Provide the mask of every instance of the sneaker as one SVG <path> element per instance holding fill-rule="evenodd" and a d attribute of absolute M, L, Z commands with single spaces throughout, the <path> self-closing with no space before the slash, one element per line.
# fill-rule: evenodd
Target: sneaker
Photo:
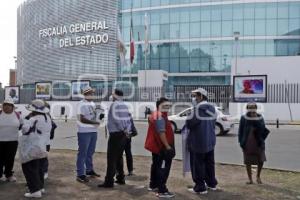
<path fill-rule="evenodd" d="M 85 183 L 89 182 L 89 179 L 84 175 L 80 175 L 82 176 L 77 176 L 76 180 L 79 181 L 77 182 Z"/>
<path fill-rule="evenodd" d="M 119 185 L 125 185 L 125 183 L 126 185 L 125 180 L 118 180 L 114 182 L 117 183 Z"/>
<path fill-rule="evenodd" d="M 166 192 L 164 193 L 158 193 L 155 195 L 159 198 L 174 198 L 175 196 L 176 195 L 170 192 Z"/>
<path fill-rule="evenodd" d="M 93 171 L 87 172 L 86 171 L 86 175 L 92 177 L 100 177 L 100 175 L 96 173 L 96 172 L 92 170 Z"/>
<path fill-rule="evenodd" d="M 25 193 L 24 197 L 29 198 L 41 198 L 42 196 L 42 195 L 41 191 L 36 191 L 38 192 L 30 193 Z"/>
<path fill-rule="evenodd" d="M 154 188 L 148 187 L 147 191 L 148 190 L 150 192 L 158 192 L 158 188 Z"/>
<path fill-rule="evenodd" d="M 44 176 L 44 180 L 48 179 L 49 176 L 48 173 L 45 173 Z"/>
<path fill-rule="evenodd" d="M 16 182 L 17 181 L 16 177 L 12 176 L 5 179 L 7 180 L 5 181 L 10 182 Z"/>
<path fill-rule="evenodd" d="M 134 176 L 134 174 L 132 170 L 131 172 L 129 172 L 127 176 Z"/>
<path fill-rule="evenodd" d="M 42 194 L 45 194 L 46 192 L 44 188 L 40 190 Z"/>
<path fill-rule="evenodd" d="M 5 182 L 7 180 L 3 177 L 0 177 L 0 182 Z"/>
<path fill-rule="evenodd" d="M 216 187 L 211 187 L 207 186 L 207 189 L 213 191 L 220 191 L 221 189 L 222 188 Z"/>
<path fill-rule="evenodd" d="M 196 192 L 193 188 L 189 188 L 188 191 L 194 194 L 206 194 L 209 192 L 207 190 L 199 192 Z"/>

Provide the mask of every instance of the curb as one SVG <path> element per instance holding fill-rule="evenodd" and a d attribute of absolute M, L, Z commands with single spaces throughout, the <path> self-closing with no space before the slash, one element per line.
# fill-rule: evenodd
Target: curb
<path fill-rule="evenodd" d="M 290 170 L 278 168 L 263 167 L 263 169 L 265 169 L 275 171 L 283 172 L 298 173 L 296 174 L 300 173 L 300 169 L 299 171 L 294 170 Z M 242 164 L 238 164 L 222 162 L 216 162 L 216 164 L 222 165 L 235 166 L 244 167 L 244 165 Z M 78 150 L 72 149 L 65 149 L 53 148 L 53 150 L 63 150 L 72 151 L 76 151 Z M 150 156 L 142 155 L 133 155 L 133 157 L 152 157 L 149 155 Z M 182 162 L 182 159 L 175 159 L 173 160 L 178 161 Z M 94 153 L 107 153 L 105 152 L 101 152 L 97 151 Z M 256 168 L 255 166 L 254 168 Z"/>

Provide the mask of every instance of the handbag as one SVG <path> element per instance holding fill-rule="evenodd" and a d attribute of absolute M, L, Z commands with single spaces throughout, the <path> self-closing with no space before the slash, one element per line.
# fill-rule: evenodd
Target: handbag
<path fill-rule="evenodd" d="M 29 130 L 29 131 L 19 137 L 19 156 L 22 164 L 29 162 L 33 160 L 44 158 L 46 158 L 48 154 L 46 148 L 47 142 L 46 138 L 42 136 L 40 131 L 36 128 L 36 125 L 37 121 L 35 121 L 33 125 Z"/>

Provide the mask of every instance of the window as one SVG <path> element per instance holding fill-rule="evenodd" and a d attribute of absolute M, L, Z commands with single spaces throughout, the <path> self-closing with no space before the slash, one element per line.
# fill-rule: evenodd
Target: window
<path fill-rule="evenodd" d="M 222 20 L 232 20 L 233 14 L 233 10 L 231 4 L 230 6 L 226 6 L 222 7 Z"/>
<path fill-rule="evenodd" d="M 201 53 L 199 52 L 201 51 L 200 48 L 200 43 L 198 42 L 190 42 L 190 57 L 200 57 Z"/>
<path fill-rule="evenodd" d="M 245 4 L 244 11 L 244 19 L 254 19 L 255 12 L 255 8 L 254 5 L 249 4 Z"/>
<path fill-rule="evenodd" d="M 254 21 L 252 20 L 245 20 L 244 23 L 244 35 L 247 36 L 253 36 L 254 34 Z"/>
<path fill-rule="evenodd" d="M 274 41 L 272 40 L 267 40 L 266 43 L 266 55 L 269 56 L 274 56 L 275 54 L 275 48 Z"/>
<path fill-rule="evenodd" d="M 181 58 L 185 57 L 189 57 L 189 43 L 180 43 L 180 47 L 179 45 L 180 51 L 180 56 Z"/>
<path fill-rule="evenodd" d="M 190 13 L 189 9 L 181 9 L 180 14 L 180 22 L 189 22 L 190 17 L 189 16 L 189 11 Z"/>
<path fill-rule="evenodd" d="M 258 56 L 265 56 L 266 52 L 265 54 L 265 40 L 256 40 L 255 43 L 255 55 Z"/>
<path fill-rule="evenodd" d="M 158 25 L 151 25 L 151 39 L 154 40 L 159 40 L 160 28 L 160 26 Z"/>
<path fill-rule="evenodd" d="M 289 17 L 292 18 L 300 18 L 300 4 L 299 2 L 295 2 L 295 3 L 290 2 L 289 5 Z"/>
<path fill-rule="evenodd" d="M 214 37 L 220 37 L 221 35 L 221 22 L 212 22 L 211 27 L 211 36 Z"/>
<path fill-rule="evenodd" d="M 163 9 L 165 10 L 161 10 L 160 17 L 160 23 L 163 24 L 169 24 L 169 10 L 167 9 Z"/>
<path fill-rule="evenodd" d="M 233 19 L 243 19 L 243 14 L 244 16 L 243 9 L 243 5 L 234 5 L 233 10 Z"/>
<path fill-rule="evenodd" d="M 178 53 L 180 52 L 179 47 L 179 43 L 173 43 L 171 44 L 170 45 L 170 56 L 171 58 L 175 58 L 179 57 L 180 54 Z"/>
<path fill-rule="evenodd" d="M 244 40 L 243 45 L 244 56 L 254 56 L 254 41 L 245 41 Z"/>
<path fill-rule="evenodd" d="M 169 39 L 170 37 L 170 26 L 167 24 L 162 24 L 164 25 L 160 25 L 160 39 L 163 39 L 161 40 L 165 39 Z"/>
<path fill-rule="evenodd" d="M 180 38 L 189 38 L 189 23 L 183 23 L 181 24 L 180 25 Z"/>
<path fill-rule="evenodd" d="M 160 68 L 161 70 L 165 70 L 165 71 L 169 72 L 170 63 L 169 62 L 169 58 L 167 59 L 160 59 Z"/>
<path fill-rule="evenodd" d="M 300 18 L 296 19 L 298 18 L 294 19 L 289 19 L 289 32 L 292 32 L 298 30 L 297 33 L 293 33 L 296 35 L 296 34 L 299 35 L 300 23 Z"/>
<path fill-rule="evenodd" d="M 266 20 L 266 35 L 269 36 L 273 36 L 271 35 L 276 36 L 277 34 L 277 20 L 273 19 L 271 20 Z"/>
<path fill-rule="evenodd" d="M 231 34 L 232 36 L 235 31 L 240 32 L 241 37 L 242 36 L 244 35 L 244 30 L 243 32 L 244 28 L 244 22 L 241 20 L 234 20 L 233 23 L 233 30 Z"/>
<path fill-rule="evenodd" d="M 289 12 L 288 7 L 288 3 L 278 3 L 278 18 L 288 18 Z"/>
<path fill-rule="evenodd" d="M 277 26 L 278 35 L 284 35 L 288 33 L 288 20 L 286 19 L 279 19 L 278 22 L 278 28 Z"/>
<path fill-rule="evenodd" d="M 159 6 L 160 4 L 160 0 L 151 0 L 151 6 Z M 127 1 L 128 1 L 129 0 L 127 0 Z"/>
<path fill-rule="evenodd" d="M 175 73 L 179 72 L 179 58 L 173 58 L 171 59 L 170 60 L 170 71 L 171 73 Z"/>
<path fill-rule="evenodd" d="M 200 58 L 190 58 L 190 72 L 196 72 L 200 71 Z"/>
<path fill-rule="evenodd" d="M 223 21 L 222 24 L 222 36 L 225 37 L 229 37 L 233 35 L 233 31 L 232 27 L 233 29 L 232 25 L 232 21 Z"/>
<path fill-rule="evenodd" d="M 180 21 L 180 10 L 178 9 L 172 9 L 170 12 L 170 23 L 179 23 Z"/>
<path fill-rule="evenodd" d="M 215 7 L 215 5 L 212 9 L 211 14 L 211 20 L 214 21 L 220 21 L 222 18 L 221 11 L 221 7 Z"/>
<path fill-rule="evenodd" d="M 255 35 L 258 36 L 264 36 L 266 34 L 265 27 L 266 27 L 265 20 L 256 20 L 255 23 Z"/>
<path fill-rule="evenodd" d="M 191 38 L 195 38 L 200 37 L 200 22 L 193 22 L 195 23 L 191 23 L 190 26 L 190 36 Z"/>
<path fill-rule="evenodd" d="M 202 7 L 200 13 L 201 17 L 201 21 L 210 21 L 211 19 L 211 8 L 209 7 Z"/>
<path fill-rule="evenodd" d="M 180 58 L 180 72 L 189 72 L 190 67 L 189 58 Z"/>
<path fill-rule="evenodd" d="M 266 11 L 265 6 L 266 8 L 265 4 L 256 4 L 255 9 L 255 19 L 265 19 L 266 15 Z"/>
<path fill-rule="evenodd" d="M 267 4 L 266 9 L 266 18 L 269 19 L 273 19 L 277 18 L 277 4 L 275 3 L 271 3 L 273 4 Z"/>
<path fill-rule="evenodd" d="M 173 39 L 178 39 L 180 35 L 180 25 L 178 24 L 170 24 L 170 38 Z"/>
<path fill-rule="evenodd" d="M 199 22 L 201 18 L 200 12 L 200 8 L 197 7 L 190 10 L 190 22 Z"/>
<path fill-rule="evenodd" d="M 201 22 L 201 37 L 210 37 L 211 30 L 210 29 L 210 22 Z"/>
<path fill-rule="evenodd" d="M 170 50 L 169 45 L 170 44 L 167 43 L 159 45 L 160 58 L 169 58 L 170 56 Z"/>

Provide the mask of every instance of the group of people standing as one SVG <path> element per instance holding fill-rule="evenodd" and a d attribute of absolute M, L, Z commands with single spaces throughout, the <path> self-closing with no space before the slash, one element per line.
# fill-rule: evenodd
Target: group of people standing
<path fill-rule="evenodd" d="M 200 88 L 192 92 L 193 108 L 191 113 L 187 118 L 185 127 L 189 132 L 186 145 L 190 155 L 189 161 L 194 187 L 188 189 L 189 192 L 196 194 L 207 194 L 209 190 L 214 191 L 219 190 L 215 172 L 215 162 L 214 151 L 216 143 L 215 126 L 217 116 L 215 107 L 208 103 L 208 94 L 206 90 Z M 16 111 L 12 100 L 5 100 L 0 111 L 0 179 L 4 173 L 6 181 L 17 181 L 13 174 L 14 161 L 18 146 L 18 133 L 20 129 L 24 137 L 36 132 L 39 139 L 34 142 L 41 142 L 45 147 L 46 151 L 50 150 L 50 140 L 53 136 L 56 126 L 49 113 L 50 105 L 41 100 L 35 100 L 25 108 L 31 113 L 23 119 Z M 151 114 L 144 148 L 152 153 L 152 161 L 148 191 L 156 192 L 156 196 L 160 198 L 172 198 L 176 195 L 168 190 L 167 183 L 173 160 L 176 154 L 174 136 L 174 131 L 168 117 L 168 113 L 171 107 L 171 102 L 166 98 L 162 97 L 156 101 L 156 111 Z M 120 90 L 115 88 L 111 97 L 112 103 L 108 112 L 106 128 L 109 134 L 107 150 L 107 167 L 104 182 L 97 186 L 101 188 L 113 188 L 115 183 L 122 185 L 126 184 L 123 162 L 123 155 L 126 151 L 127 157 L 128 175 L 133 175 L 133 163 L 131 151 L 131 138 L 137 135 L 137 131 L 127 105 L 122 101 L 124 93 Z M 78 151 L 76 163 L 77 173 L 76 181 L 83 183 L 89 182 L 89 177 L 101 177 L 94 169 L 93 158 L 96 148 L 98 127 L 105 116 L 97 112 L 97 107 L 93 101 L 94 91 L 90 86 L 83 90 L 84 99 L 79 103 L 77 112 L 78 138 Z M 257 183 L 262 184 L 260 174 L 266 157 L 264 152 L 265 148 L 265 140 L 269 133 L 265 126 L 262 116 L 256 113 L 257 106 L 254 102 L 247 105 L 248 113 L 241 117 L 238 138 L 244 154 L 244 162 L 246 166 L 249 179 L 248 184 L 253 184 L 251 165 L 258 165 L 257 176 Z M 30 198 L 40 198 L 45 191 L 44 186 L 44 179 L 48 176 L 47 172 L 48 166 L 47 153 L 22 163 L 22 169 L 25 176 L 29 192 L 24 195 Z"/>
<path fill-rule="evenodd" d="M 19 147 L 20 158 L 22 165 L 22 170 L 27 183 L 28 192 L 26 192 L 24 196 L 28 198 L 40 198 L 45 191 L 44 186 L 44 179 L 48 179 L 48 166 L 49 164 L 47 156 L 47 151 L 50 151 L 50 141 L 54 136 L 54 131 L 56 127 L 55 123 L 53 122 L 49 113 L 50 111 L 50 105 L 42 100 L 34 100 L 25 108 L 30 112 L 26 117 L 22 118 L 20 113 L 16 111 L 13 99 L 6 99 L 2 105 L 2 109 L 0 112 L 0 177 L 2 181 L 6 181 L 3 179 L 3 172 L 7 182 L 16 182 L 17 180 L 14 175 L 13 169 L 16 153 Z M 20 130 L 21 135 L 18 134 Z"/>

